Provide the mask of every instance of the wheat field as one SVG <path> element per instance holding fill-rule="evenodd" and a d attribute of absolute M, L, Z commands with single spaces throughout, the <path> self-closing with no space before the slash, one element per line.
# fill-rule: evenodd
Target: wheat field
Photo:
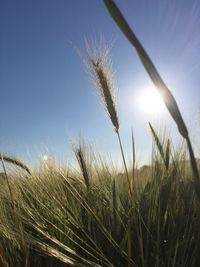
<path fill-rule="evenodd" d="M 31 168 L 29 162 L 25 163 L 11 156 L 1 154 L 2 171 L 0 178 L 0 267 L 32 267 L 75 266 L 162 267 L 195 267 L 200 266 L 200 196 L 199 155 L 195 155 L 188 130 L 173 94 L 162 79 L 152 61 L 130 27 L 118 8 L 112 0 L 104 0 L 105 5 L 111 16 L 125 36 L 137 52 L 142 64 L 159 92 L 180 134 L 182 146 L 177 148 L 173 147 L 173 140 L 159 134 L 153 125 L 149 122 L 149 130 L 152 136 L 152 156 L 150 164 L 140 168 L 136 166 L 137 156 L 135 149 L 134 131 L 130 136 L 131 164 L 127 163 L 120 131 L 121 130 L 120 115 L 118 111 L 114 77 L 110 63 L 109 52 L 105 45 L 98 48 L 90 47 L 86 41 L 86 57 L 83 62 L 90 74 L 106 114 L 113 127 L 113 138 L 117 138 L 123 167 L 115 169 L 109 161 L 99 157 L 97 151 L 89 151 L 90 144 L 80 140 L 72 144 L 72 149 L 77 163 L 76 168 L 61 165 L 55 161 L 48 161 L 41 162 L 39 167 Z M 11 173 L 7 170 L 9 165 L 15 166 Z"/>

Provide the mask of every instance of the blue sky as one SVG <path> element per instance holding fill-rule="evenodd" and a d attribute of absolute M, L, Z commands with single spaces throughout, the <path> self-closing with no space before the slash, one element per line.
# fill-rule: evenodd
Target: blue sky
<path fill-rule="evenodd" d="M 133 126 L 136 145 L 137 161 L 143 163 L 149 159 L 151 150 L 151 136 L 148 127 L 148 121 L 169 129 L 176 139 L 176 127 L 165 110 L 160 114 L 151 114 L 142 110 L 138 103 L 138 97 L 143 90 L 152 86 L 150 79 L 144 70 L 134 50 L 118 29 L 108 13 L 102 1 L 96 0 L 17 0 L 0 0 L 0 90 L 1 96 L 0 115 L 0 151 L 26 159 L 35 159 L 38 155 L 38 151 L 43 152 L 47 148 L 60 160 L 70 161 L 70 147 L 67 142 L 67 132 L 76 139 L 81 134 L 87 141 L 95 143 L 98 151 L 102 153 L 106 152 L 116 158 L 120 155 L 116 137 L 109 121 L 96 96 L 94 87 L 85 71 L 82 63 L 72 46 L 76 46 L 84 53 L 84 37 L 97 40 L 102 32 L 108 43 L 115 41 L 111 53 L 118 93 L 120 122 L 123 142 L 128 155 L 130 148 L 130 130 Z M 122 12 L 154 62 L 160 73 L 175 96 L 188 126 L 192 131 L 196 131 L 197 115 L 200 103 L 200 2 L 196 0 L 151 0 L 129 0 L 125 1 L 115 0 Z"/>

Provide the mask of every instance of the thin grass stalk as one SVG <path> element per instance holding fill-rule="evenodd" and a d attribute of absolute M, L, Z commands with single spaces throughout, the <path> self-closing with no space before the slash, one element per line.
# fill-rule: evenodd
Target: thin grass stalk
<path fill-rule="evenodd" d="M 114 94 L 114 88 L 112 78 L 112 73 L 108 58 L 107 51 L 102 54 L 97 55 L 97 56 L 96 60 L 95 57 L 90 51 L 89 47 L 87 45 L 87 51 L 93 78 L 102 99 L 105 107 L 113 125 L 115 131 L 117 135 L 120 147 L 120 149 L 122 157 L 126 175 L 128 187 L 128 198 L 131 191 L 130 187 L 130 183 L 128 171 L 126 162 L 124 154 L 123 148 L 119 131 L 119 123 L 116 106 Z M 130 230 L 128 225 L 128 266 L 130 267 L 131 265 L 131 235 L 129 232 Z"/>
<path fill-rule="evenodd" d="M 71 255 L 72 256 L 70 256 L 72 260 L 74 260 L 73 257 L 78 259 L 88 266 L 94 266 L 95 263 L 95 266 L 100 266 L 98 265 L 94 262 L 80 256 L 76 253 L 77 252 L 67 246 L 63 244 L 57 239 L 53 237 L 47 232 L 45 232 L 37 226 L 33 224 L 31 224 L 34 228 L 46 238 L 52 242 L 56 245 L 63 249 Z"/>
<path fill-rule="evenodd" d="M 132 195 L 131 185 L 130 181 L 127 167 L 125 158 L 122 144 L 121 139 L 119 132 L 120 131 L 115 132 L 117 133 L 119 143 L 122 157 L 124 165 L 127 180 L 128 188 L 128 216 L 127 233 L 127 238 L 128 256 L 128 267 L 131 267 L 132 253 L 132 248 L 131 231 L 131 217 L 130 219 L 131 213 L 130 214 L 131 204 L 131 193 Z"/>
<path fill-rule="evenodd" d="M 114 237 L 116 237 L 117 231 L 117 202 L 116 187 L 115 179 L 114 177 L 112 184 L 112 200 L 113 204 L 112 202 L 113 208 L 113 226 L 114 230 L 113 228 Z"/>
<path fill-rule="evenodd" d="M 134 189 L 135 173 L 135 145 L 134 141 L 133 128 L 131 132 L 132 146 L 132 172 L 131 181 L 130 188 L 131 192 L 130 192 L 132 196 L 132 194 Z"/>
<path fill-rule="evenodd" d="M 129 177 L 128 170 L 126 162 L 124 153 L 122 144 L 120 135 L 119 131 L 115 132 L 117 133 L 117 135 L 119 143 L 121 153 L 124 167 L 127 180 L 128 188 L 129 188 L 129 192 L 131 191 L 130 186 L 130 182 Z"/>
<path fill-rule="evenodd" d="M 11 157 L 1 154 L 3 153 L 0 153 L 1 157 L 2 159 L 3 157 L 4 162 L 7 162 L 17 166 L 21 168 L 27 172 L 28 174 L 32 174 L 31 173 L 28 167 L 23 163 L 19 160 L 14 158 L 15 157 Z"/>
<path fill-rule="evenodd" d="M 15 205 L 13 193 L 10 185 L 9 180 L 6 169 L 4 162 L 4 158 L 1 153 L 0 155 L 2 164 L 4 172 L 6 178 L 7 184 L 9 191 L 11 202 L 13 214 L 16 220 L 20 235 L 21 243 L 24 254 L 24 258 L 25 262 L 24 261 L 24 266 L 27 267 L 29 266 L 29 250 L 25 241 L 24 234 L 23 224 L 20 216 L 19 211 L 16 205 Z"/>
<path fill-rule="evenodd" d="M 131 231 L 131 220 L 130 215 L 129 213 L 128 224 L 128 231 L 127 229 L 128 234 L 128 238 L 127 242 L 128 248 L 128 267 L 131 267 L 132 251 L 132 246 Z"/>
<path fill-rule="evenodd" d="M 169 170 L 170 156 L 170 141 L 168 138 L 167 143 L 165 155 L 165 164 L 167 171 Z"/>
<path fill-rule="evenodd" d="M 93 217 L 96 221 L 102 233 L 110 243 L 111 244 L 112 244 L 115 249 L 119 251 L 124 258 L 127 258 L 127 253 L 121 249 L 121 248 L 112 237 L 110 234 L 101 222 L 98 217 L 93 211 L 87 203 L 85 202 L 84 201 L 82 197 L 79 193 L 74 187 L 74 186 L 69 183 L 63 175 L 62 176 L 66 181 L 68 184 L 72 189 L 71 193 L 80 204 L 80 205 L 88 211 Z M 131 262 L 135 265 L 133 261 Z"/>
<path fill-rule="evenodd" d="M 144 252 L 143 237 L 142 233 L 141 220 L 140 216 L 142 215 L 139 214 L 139 210 L 138 212 L 138 224 L 137 231 L 139 246 L 140 254 L 141 262 L 141 266 L 144 267 L 145 267 L 145 263 Z"/>
<path fill-rule="evenodd" d="M 12 190 L 10 184 L 7 173 L 6 168 L 4 162 L 4 158 L 0 152 L 0 155 L 3 169 L 5 176 L 6 181 L 10 196 L 11 204 L 14 211 L 15 208 L 14 199 Z"/>
<path fill-rule="evenodd" d="M 25 239 L 24 235 L 25 231 L 23 225 L 21 217 L 18 210 L 15 210 L 16 217 L 19 231 L 21 240 L 21 244 L 24 256 L 24 267 L 29 267 L 29 240 L 24 241 L 26 240 Z"/>
<path fill-rule="evenodd" d="M 160 243 L 159 245 L 160 241 L 160 201 L 159 199 L 158 208 L 157 223 L 156 230 L 157 234 L 156 232 L 156 266 L 159 267 L 160 265 L 160 260 L 159 255 Z"/>
<path fill-rule="evenodd" d="M 52 257 L 54 257 L 62 262 L 67 264 L 67 266 L 77 266 L 84 267 L 85 265 L 78 263 L 73 259 L 71 257 L 67 256 L 61 252 L 47 244 L 43 242 L 34 240 L 31 240 L 32 246 L 36 248 L 38 248 L 42 251 L 48 255 Z"/>
<path fill-rule="evenodd" d="M 135 166 L 135 148 L 134 143 L 133 128 L 131 132 L 132 144 L 132 174 L 130 182 L 129 197 L 129 206 L 128 211 L 129 209 L 128 227 L 128 267 L 132 266 L 131 265 L 131 263 L 130 259 L 132 259 L 132 237 L 131 239 L 132 233 L 132 229 L 131 225 L 132 213 L 130 212 L 132 208 L 132 197 L 134 186 Z"/>
<path fill-rule="evenodd" d="M 194 178 L 195 190 L 197 195 L 200 201 L 200 180 L 199 173 L 196 160 L 195 159 L 194 152 L 192 148 L 191 142 L 189 137 L 187 138 L 186 139 L 187 143 L 190 156 L 190 161 L 192 168 Z"/>

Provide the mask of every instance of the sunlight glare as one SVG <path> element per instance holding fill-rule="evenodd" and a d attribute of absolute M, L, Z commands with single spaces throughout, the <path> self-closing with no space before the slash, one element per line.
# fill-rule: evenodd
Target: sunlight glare
<path fill-rule="evenodd" d="M 160 95 L 154 87 L 149 87 L 147 88 L 141 92 L 138 98 L 140 108 L 147 113 L 157 113 L 157 114 L 162 112 L 164 108 L 164 104 L 162 99 Z"/>

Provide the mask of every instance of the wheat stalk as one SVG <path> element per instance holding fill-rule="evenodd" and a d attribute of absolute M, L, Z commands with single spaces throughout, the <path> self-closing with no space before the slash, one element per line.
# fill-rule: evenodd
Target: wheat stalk
<path fill-rule="evenodd" d="M 86 40 L 86 47 L 89 63 L 89 68 L 91 72 L 93 80 L 97 88 L 104 107 L 111 120 L 113 126 L 118 138 L 121 153 L 125 170 L 125 172 L 129 189 L 129 197 L 131 193 L 131 186 L 126 162 L 123 148 L 121 138 L 119 131 L 119 121 L 117 111 L 116 99 L 113 75 L 110 58 L 109 57 L 109 51 L 104 44 L 101 44 L 101 49 L 97 50 L 96 48 L 91 49 Z M 128 223 L 128 238 L 127 242 L 128 250 L 128 266 L 131 266 L 132 259 L 131 252 L 131 236 L 130 217 Z M 130 206 L 129 208 L 131 208 L 131 204 Z"/>
<path fill-rule="evenodd" d="M 84 151 L 85 153 L 85 148 L 84 143 L 81 143 L 81 140 L 78 145 L 76 145 L 72 143 L 72 148 L 79 165 L 80 169 L 81 170 L 84 181 L 87 188 L 88 190 L 90 186 L 90 184 L 89 174 L 88 170 L 86 157 Z"/>

